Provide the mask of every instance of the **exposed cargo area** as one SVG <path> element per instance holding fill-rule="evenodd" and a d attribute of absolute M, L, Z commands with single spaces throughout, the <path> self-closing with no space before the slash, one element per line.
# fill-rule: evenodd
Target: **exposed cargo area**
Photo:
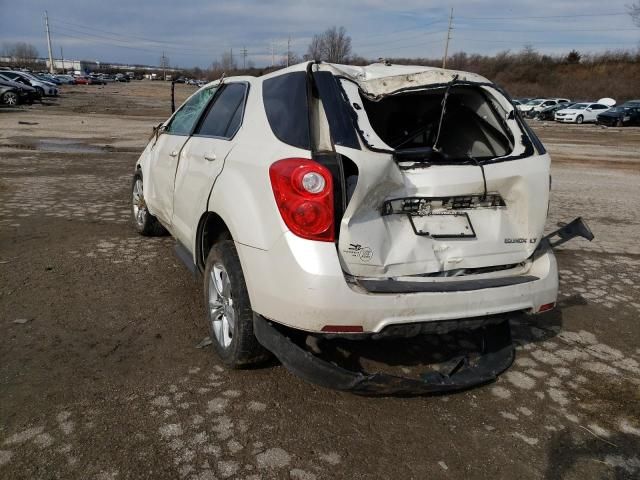
<path fill-rule="evenodd" d="M 430 161 L 444 161 L 468 162 L 473 160 L 485 160 L 508 155 L 513 149 L 514 139 L 506 124 L 507 111 L 481 87 L 452 85 L 452 87 L 428 88 L 387 96 L 375 101 L 361 95 L 364 108 L 374 131 L 391 149 L 398 150 L 421 148 L 432 148 L 438 151 L 440 155 L 431 155 Z"/>

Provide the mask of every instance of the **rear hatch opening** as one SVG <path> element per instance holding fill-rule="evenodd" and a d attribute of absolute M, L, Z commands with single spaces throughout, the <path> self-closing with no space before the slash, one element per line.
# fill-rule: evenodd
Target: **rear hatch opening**
<path fill-rule="evenodd" d="M 358 149 L 335 145 L 336 152 L 352 161 L 358 176 L 350 182 L 346 208 L 340 222 L 337 249 L 345 276 L 354 280 L 384 280 L 432 282 L 457 281 L 491 271 L 492 275 L 527 276 L 527 268 L 509 268 L 513 265 L 531 265 L 528 261 L 541 239 L 546 219 L 549 194 L 549 157 L 516 113 L 509 99 L 495 85 L 482 81 L 458 80 L 455 72 L 433 70 L 389 77 L 368 77 L 359 73 L 336 76 L 342 95 L 350 109 L 363 148 Z M 437 81 L 421 83 L 426 76 L 437 77 Z"/>
<path fill-rule="evenodd" d="M 490 160 L 510 154 L 514 147 L 514 137 L 506 122 L 508 113 L 479 86 L 454 85 L 401 93 L 373 100 L 360 93 L 361 102 L 373 130 L 389 149 L 395 151 L 397 160 L 412 163 L 416 160 L 431 163 L 464 163 Z"/>

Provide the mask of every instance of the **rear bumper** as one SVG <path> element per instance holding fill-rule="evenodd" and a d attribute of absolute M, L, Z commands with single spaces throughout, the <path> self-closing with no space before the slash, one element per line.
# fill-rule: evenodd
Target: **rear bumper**
<path fill-rule="evenodd" d="M 314 355 L 291 338 L 284 329 L 258 315 L 254 315 L 254 332 L 259 342 L 276 356 L 288 370 L 305 380 L 321 386 L 368 396 L 443 394 L 462 390 L 492 381 L 512 364 L 514 357 L 514 349 L 511 339 L 509 321 L 505 320 L 498 324 L 488 326 L 481 331 L 483 348 L 478 359 L 470 360 L 468 355 L 451 359 L 437 371 L 427 371 L 418 378 L 409 378 L 383 373 L 369 373 L 362 371 L 352 371 Z"/>
<path fill-rule="evenodd" d="M 376 333 L 391 325 L 471 318 L 517 311 L 537 311 L 539 306 L 555 302 L 558 288 L 557 265 L 553 253 L 549 251 L 537 257 L 526 274 L 529 278 L 525 282 L 498 286 L 479 284 L 478 289 L 470 289 L 408 293 L 372 293 L 356 286 L 350 286 L 345 279 L 334 244 L 305 240 L 286 232 L 269 251 L 236 244 L 243 268 L 253 310 L 266 318 L 293 328 L 319 333 L 325 326 L 359 326 L 366 333 Z"/>

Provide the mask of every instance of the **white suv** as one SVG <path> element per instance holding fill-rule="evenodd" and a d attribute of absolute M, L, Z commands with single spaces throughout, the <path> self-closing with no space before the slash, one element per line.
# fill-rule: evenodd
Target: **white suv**
<path fill-rule="evenodd" d="M 166 228 L 177 241 L 178 255 L 203 276 L 205 301 L 215 349 L 226 364 L 236 368 L 265 358 L 264 344 L 277 355 L 283 344 L 265 338 L 264 328 L 284 326 L 314 334 L 358 338 L 378 335 L 405 327 L 421 331 L 466 320 L 482 326 L 509 312 L 537 313 L 554 307 L 558 286 L 556 258 L 543 240 L 550 190 L 550 157 L 517 113 L 508 97 L 486 79 L 475 74 L 428 67 L 379 64 L 360 67 L 308 62 L 260 77 L 233 77 L 209 83 L 191 96 L 155 133 L 136 165 L 133 184 L 133 210 L 137 229 L 144 235 L 159 234 Z"/>

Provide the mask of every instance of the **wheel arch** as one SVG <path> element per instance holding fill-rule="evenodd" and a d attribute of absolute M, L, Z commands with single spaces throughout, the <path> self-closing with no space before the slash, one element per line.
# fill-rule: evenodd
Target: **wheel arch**
<path fill-rule="evenodd" d="M 195 243 L 195 264 L 202 273 L 204 271 L 207 255 L 213 245 L 222 238 L 228 238 L 233 239 L 230 229 L 224 219 L 218 213 L 211 211 L 206 211 L 200 218 L 197 228 Z"/>

